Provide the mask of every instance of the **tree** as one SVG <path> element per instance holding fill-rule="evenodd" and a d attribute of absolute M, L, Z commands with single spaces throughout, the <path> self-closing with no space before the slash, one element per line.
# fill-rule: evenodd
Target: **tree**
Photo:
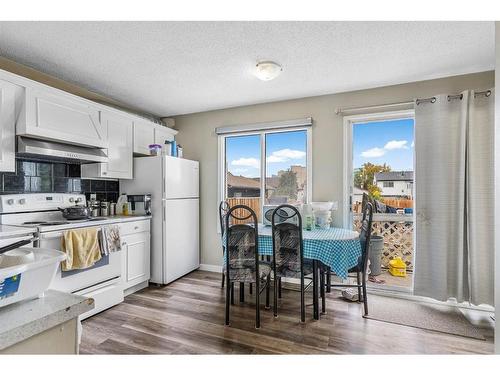
<path fill-rule="evenodd" d="M 367 162 L 369 163 L 364 163 L 362 167 L 356 170 L 354 174 L 354 186 L 369 192 L 370 196 L 376 199 L 380 197 L 381 189 L 374 184 L 374 177 L 376 173 L 383 172 L 391 172 L 391 167 L 386 164 L 380 165 L 374 164 Z"/>
<path fill-rule="evenodd" d="M 296 173 L 289 169 L 280 174 L 279 178 L 279 182 L 274 194 L 278 196 L 285 196 L 295 200 L 297 199 L 297 195 L 298 187 Z"/>

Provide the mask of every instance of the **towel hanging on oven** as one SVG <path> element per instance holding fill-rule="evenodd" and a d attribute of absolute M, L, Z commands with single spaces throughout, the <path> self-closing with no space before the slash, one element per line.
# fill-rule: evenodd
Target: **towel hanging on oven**
<path fill-rule="evenodd" d="M 119 227 L 115 225 L 102 226 L 99 237 L 101 252 L 102 256 L 108 256 L 112 252 L 121 251 L 121 241 L 120 236 Z"/>
<path fill-rule="evenodd" d="M 62 271 L 67 271 L 77 269 L 85 269 L 93 266 L 95 263 L 101 259 L 101 251 L 98 240 L 98 232 L 97 228 L 86 228 L 82 229 L 64 231 L 62 239 L 62 249 L 67 255 L 66 260 L 62 262 Z"/>

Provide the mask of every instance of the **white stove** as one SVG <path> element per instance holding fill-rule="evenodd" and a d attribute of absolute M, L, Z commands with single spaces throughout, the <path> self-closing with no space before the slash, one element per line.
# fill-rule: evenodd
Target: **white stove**
<path fill-rule="evenodd" d="M 68 220 L 63 217 L 59 208 L 65 208 L 77 204 L 86 205 L 85 195 L 79 194 L 57 193 L 36 193 L 32 194 L 0 195 L 0 224 L 34 229 L 36 239 L 34 243 L 34 251 L 38 248 L 61 250 L 63 233 L 67 230 L 89 227 L 96 227 L 99 231 L 102 226 L 107 224 L 105 218 L 95 218 L 79 220 Z M 103 257 L 90 268 L 63 272 L 59 269 L 50 288 L 94 298 L 97 308 L 85 316 L 89 316 L 123 301 L 123 289 L 121 285 L 121 252 L 116 252 Z"/>

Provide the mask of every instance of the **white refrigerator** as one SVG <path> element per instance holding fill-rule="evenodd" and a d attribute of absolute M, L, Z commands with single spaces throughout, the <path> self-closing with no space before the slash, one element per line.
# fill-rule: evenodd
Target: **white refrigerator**
<path fill-rule="evenodd" d="M 162 284 L 167 284 L 198 268 L 199 264 L 199 163 L 195 161 L 168 156 L 134 157 L 134 180 L 120 180 L 120 192 L 127 194 L 151 194 L 152 221 L 151 226 L 151 282 Z"/>

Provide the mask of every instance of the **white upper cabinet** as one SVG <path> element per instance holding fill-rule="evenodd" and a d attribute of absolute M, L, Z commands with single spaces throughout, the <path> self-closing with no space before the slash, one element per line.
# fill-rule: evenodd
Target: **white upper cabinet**
<path fill-rule="evenodd" d="M 133 179 L 133 122 L 132 118 L 124 116 L 114 112 L 109 112 L 103 111 L 101 114 L 101 122 L 106 130 L 107 138 L 109 142 L 108 153 L 108 163 L 103 163 L 85 164 L 81 166 L 82 177 L 93 178 L 97 177 L 106 178 Z"/>
<path fill-rule="evenodd" d="M 154 142 L 155 144 L 159 144 L 163 146 L 165 143 L 165 141 L 174 141 L 174 136 L 178 132 L 174 130 L 160 125 L 154 124 Z"/>
<path fill-rule="evenodd" d="M 144 155 L 150 155 L 149 145 L 155 143 L 154 132 L 154 128 L 153 123 L 146 121 L 137 120 L 136 122 L 134 119 L 134 135 L 133 133 L 134 141 L 134 148 L 133 150 L 135 154 Z"/>
<path fill-rule="evenodd" d="M 17 135 L 23 135 L 92 147 L 108 148 L 108 140 L 105 126 L 99 120 L 99 110 L 91 105 L 87 101 L 62 93 L 28 87 L 25 91 L 24 107 L 18 119 L 16 130 Z"/>
<path fill-rule="evenodd" d="M 16 86 L 8 82 L 0 80 L 0 171 L 11 172 L 15 172 L 15 94 Z"/>

